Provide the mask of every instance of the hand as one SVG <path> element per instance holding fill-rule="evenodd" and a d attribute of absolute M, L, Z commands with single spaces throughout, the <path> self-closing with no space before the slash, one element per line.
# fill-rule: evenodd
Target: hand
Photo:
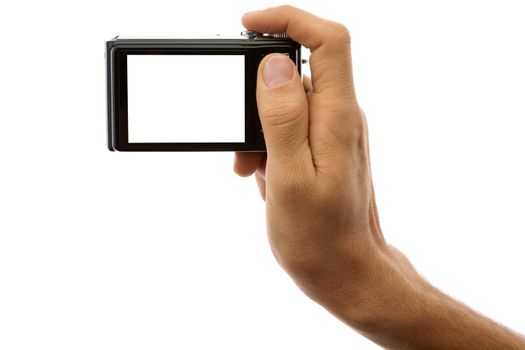
<path fill-rule="evenodd" d="M 312 79 L 305 79 L 304 86 L 294 64 L 284 54 L 267 55 L 258 68 L 257 101 L 268 153 L 236 153 L 235 171 L 244 177 L 254 173 L 262 196 L 266 201 L 269 243 L 277 260 L 305 293 L 353 326 L 364 330 L 370 322 L 368 313 L 384 309 L 386 304 L 406 293 L 409 288 L 416 288 L 422 282 L 403 255 L 387 245 L 380 230 L 371 177 L 366 122 L 357 102 L 352 77 L 349 32 L 343 25 L 322 19 L 300 10 L 286 6 L 248 14 L 243 17 L 243 24 L 249 29 L 261 32 L 287 32 L 289 36 L 311 50 L 310 60 Z"/>
<path fill-rule="evenodd" d="M 322 19 L 288 5 L 246 14 L 242 20 L 247 29 L 262 32 L 285 32 L 292 38 L 311 50 L 310 63 L 312 78 L 302 80 L 293 62 L 282 54 L 271 54 L 264 58 L 259 67 L 257 82 L 257 103 L 268 153 L 236 153 L 234 168 L 240 176 L 248 176 L 254 173 L 261 195 L 266 202 L 268 239 L 273 252 L 278 262 L 306 294 L 342 320 L 371 339 L 388 348 L 434 348 L 435 344 L 445 345 L 450 343 L 437 342 L 429 330 L 443 330 L 443 322 L 428 325 L 427 320 L 439 320 L 438 315 L 454 315 L 455 306 L 450 310 L 444 306 L 457 304 L 426 282 L 415 270 L 403 254 L 386 243 L 380 228 L 371 175 L 366 119 L 356 100 L 352 74 L 349 32 L 343 25 Z"/>

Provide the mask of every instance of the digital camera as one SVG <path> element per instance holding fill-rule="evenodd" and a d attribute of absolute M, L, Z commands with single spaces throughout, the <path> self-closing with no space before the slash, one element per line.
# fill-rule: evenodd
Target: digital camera
<path fill-rule="evenodd" d="M 237 37 L 185 38 L 115 38 L 106 42 L 108 122 L 108 146 L 111 151 L 265 151 L 264 136 L 257 111 L 256 94 L 257 69 L 262 59 L 270 53 L 282 53 L 290 58 L 301 73 L 301 46 L 283 33 L 261 33 L 246 31 Z"/>

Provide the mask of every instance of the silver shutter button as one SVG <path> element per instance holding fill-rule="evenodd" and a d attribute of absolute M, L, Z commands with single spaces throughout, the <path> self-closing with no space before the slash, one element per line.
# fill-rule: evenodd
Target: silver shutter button
<path fill-rule="evenodd" d="M 253 39 L 260 35 L 260 33 L 253 31 L 248 30 L 246 31 L 241 32 L 241 35 L 247 38 L 248 39 Z"/>

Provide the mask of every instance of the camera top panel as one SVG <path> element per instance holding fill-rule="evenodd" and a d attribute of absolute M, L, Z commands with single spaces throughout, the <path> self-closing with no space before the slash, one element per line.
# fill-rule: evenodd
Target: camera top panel
<path fill-rule="evenodd" d="M 208 45 L 217 45 L 221 46 L 230 44 L 238 46 L 247 46 L 245 47 L 272 45 L 290 45 L 299 47 L 300 45 L 291 39 L 287 37 L 286 33 L 261 33 L 253 31 L 242 31 L 239 36 L 224 36 L 217 34 L 216 36 L 198 37 L 157 37 L 153 38 L 145 37 L 126 37 L 118 36 L 106 42 L 109 49 L 115 46 L 158 45 L 187 45 L 191 46 Z"/>

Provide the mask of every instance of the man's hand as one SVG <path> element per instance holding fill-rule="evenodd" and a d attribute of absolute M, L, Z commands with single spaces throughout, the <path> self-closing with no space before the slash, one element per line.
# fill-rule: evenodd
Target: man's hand
<path fill-rule="evenodd" d="M 259 67 L 257 83 L 257 105 L 266 140 L 267 153 L 236 153 L 234 169 L 240 176 L 248 176 L 254 173 L 262 196 L 266 200 L 268 238 L 276 259 L 305 293 L 347 324 L 383 346 L 398 349 L 468 348 L 471 344 L 459 339 L 449 343 L 440 339 L 445 331 L 451 337 L 471 329 L 491 334 L 488 329 L 497 329 L 516 343 L 486 342 L 487 346 L 478 344 L 469 348 L 484 349 L 493 344 L 505 345 L 507 349 L 525 348 L 516 334 L 512 340 L 509 332 L 467 309 L 432 287 L 418 274 L 404 255 L 386 243 L 380 228 L 371 175 L 365 117 L 357 102 L 353 83 L 349 32 L 343 25 L 323 19 L 287 5 L 246 14 L 242 20 L 247 29 L 262 32 L 285 32 L 292 38 L 311 50 L 310 62 L 312 77 L 303 81 L 292 61 L 282 54 L 271 54 L 264 58 Z M 463 320 L 458 315 L 473 314 L 472 322 Z M 499 341 L 498 336 L 482 336 Z"/>

